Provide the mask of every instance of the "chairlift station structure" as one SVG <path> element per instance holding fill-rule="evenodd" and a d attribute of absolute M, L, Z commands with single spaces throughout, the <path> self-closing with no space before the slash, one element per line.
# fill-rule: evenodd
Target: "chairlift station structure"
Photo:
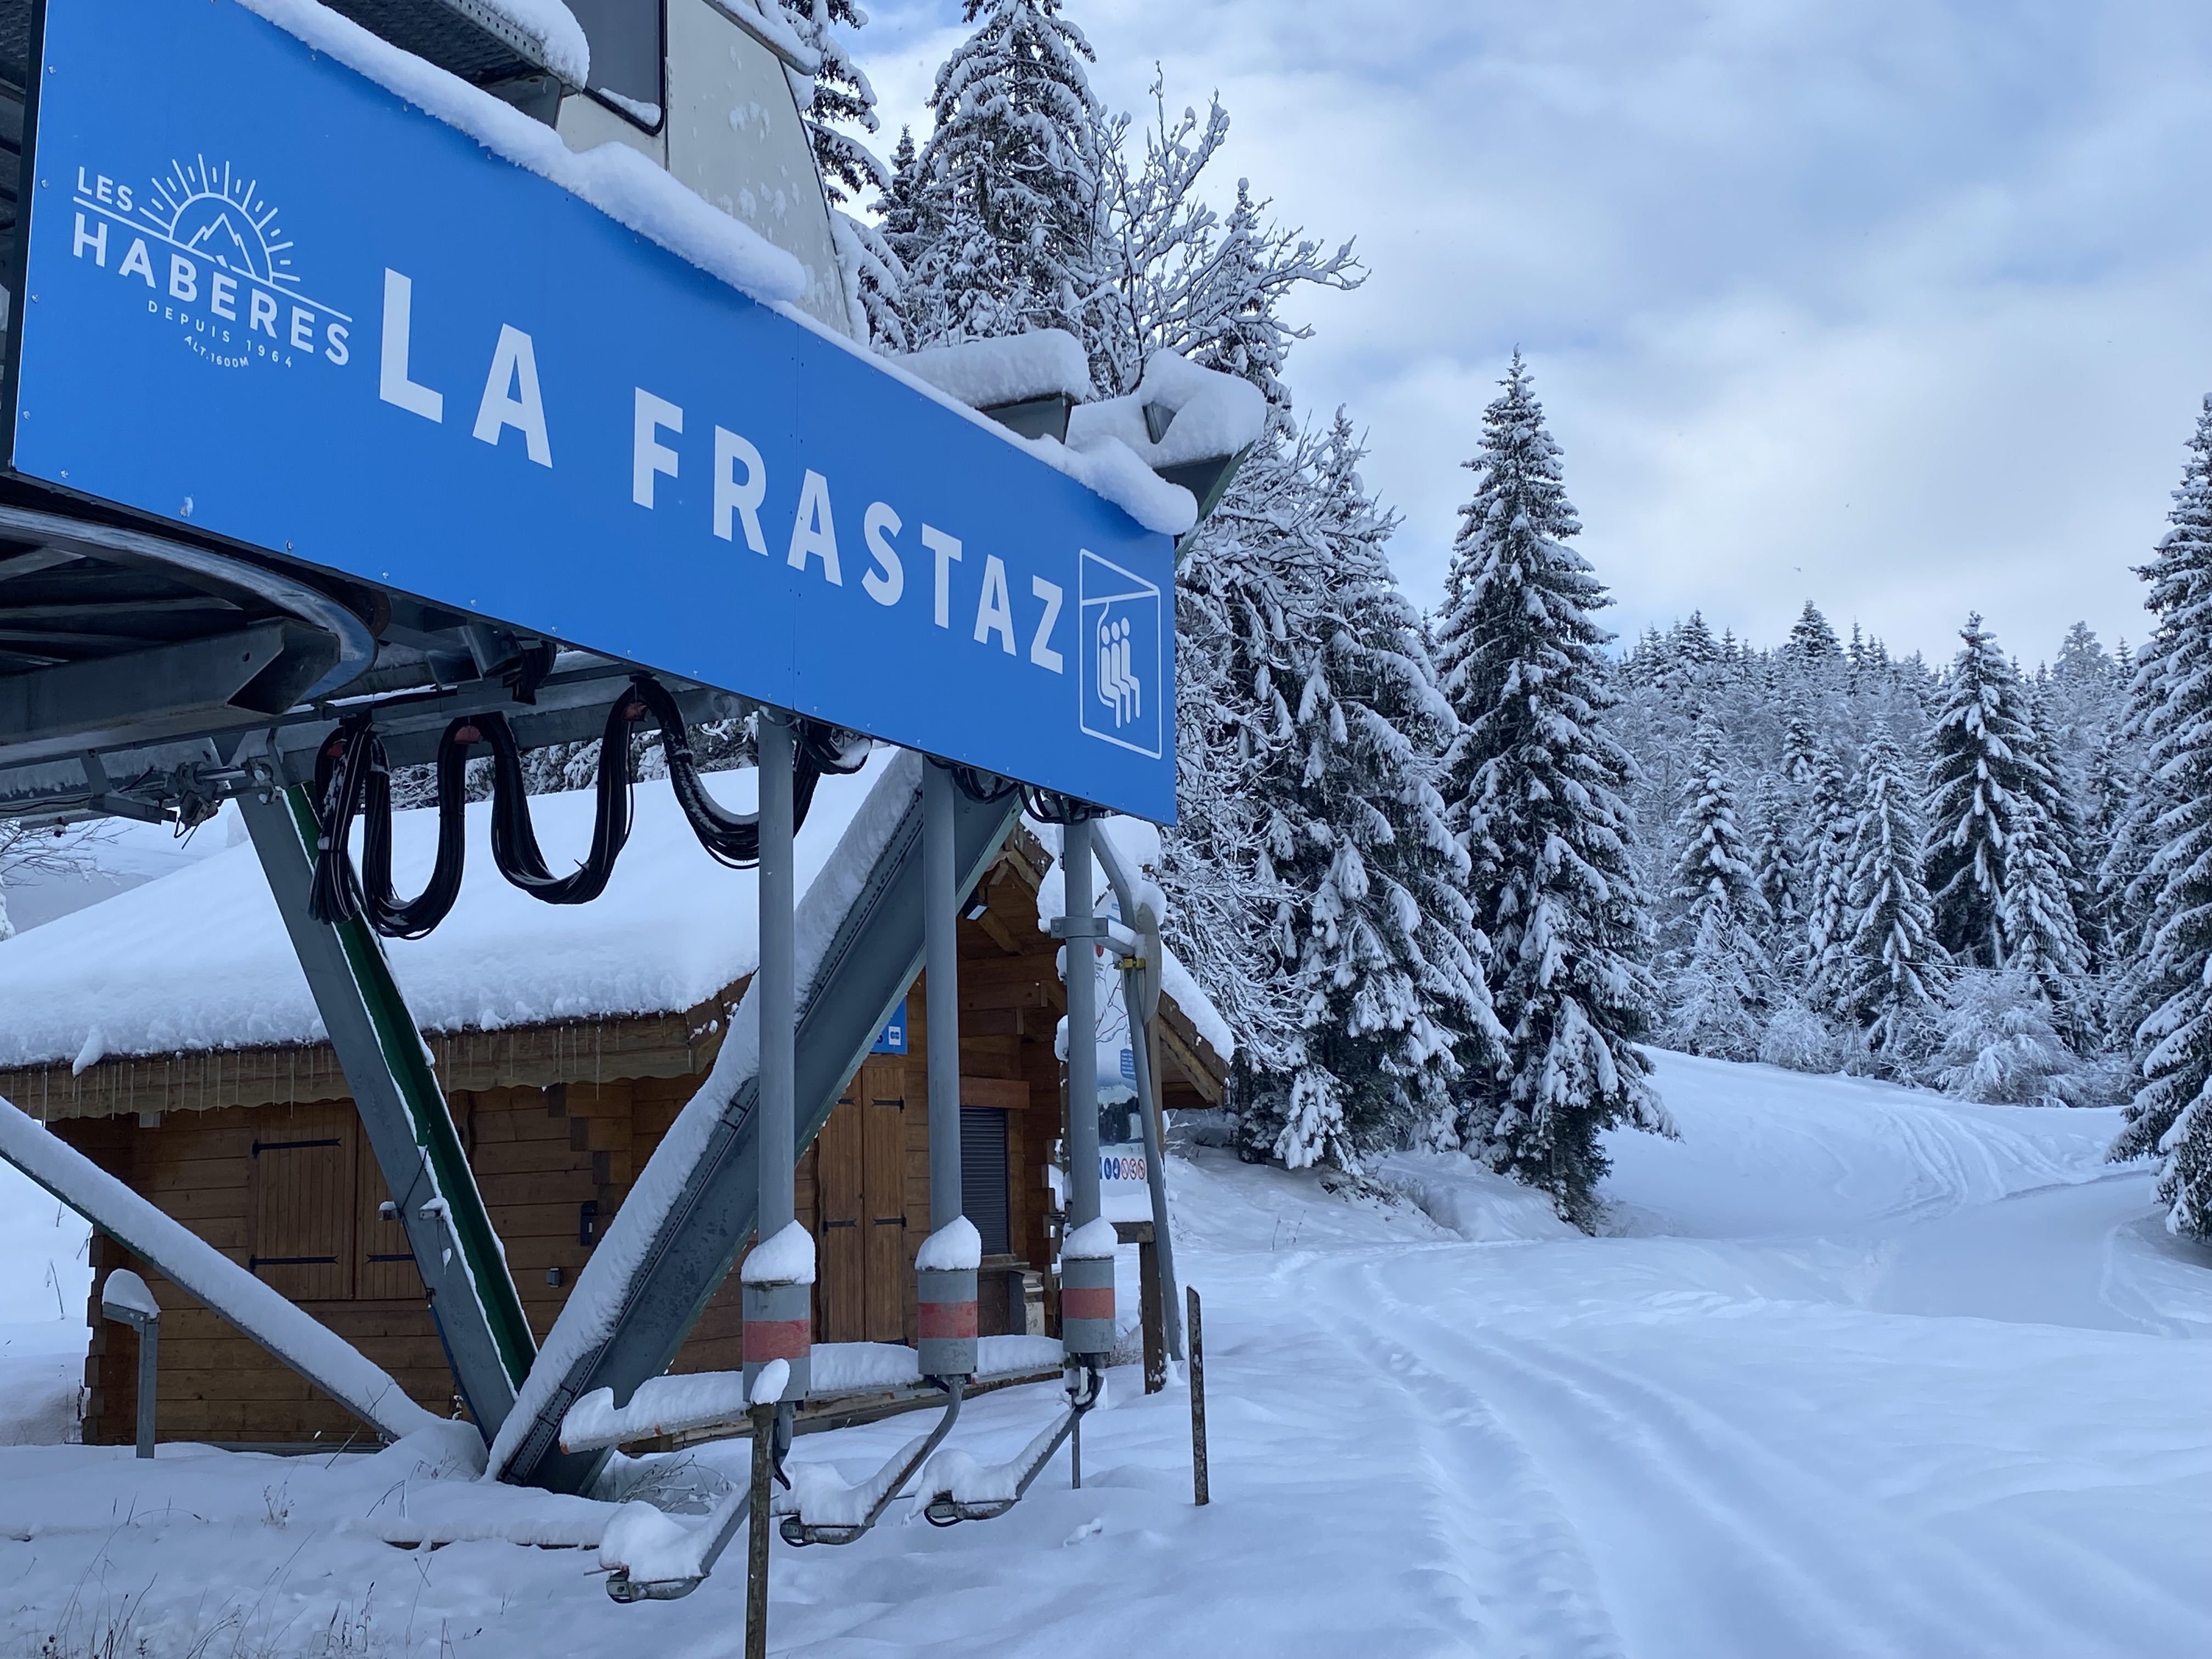
<path fill-rule="evenodd" d="M 189 826 L 239 802 L 416 1262 L 457 1386 L 505 1479 L 582 1491 L 605 1455 L 561 1449 L 563 1414 L 596 1388 L 622 1401 L 665 1369 L 749 1243 L 793 1220 L 793 1167 L 928 959 L 931 1092 L 959 1098 L 957 911 L 1029 805 L 1065 826 L 1063 939 L 1121 963 L 1133 1021 L 1158 1000 L 1158 914 L 1105 847 L 1120 921 L 1093 903 L 1091 818 L 1106 810 L 1173 819 L 1173 534 L 1156 479 L 1127 447 L 1066 447 L 1073 387 L 1051 383 L 980 414 L 854 340 L 844 258 L 793 90 L 815 66 L 775 11 L 744 0 L 572 0 L 589 52 L 488 0 L 0 0 L 0 191 L 7 208 L 6 471 L 0 475 L 0 816 L 39 823 L 114 815 Z M 455 825 L 463 762 L 489 746 L 501 773 L 492 841 L 501 875 L 552 903 L 596 895 L 629 833 L 629 738 L 656 726 L 690 825 L 716 859 L 760 866 L 760 963 L 742 1006 L 693 1135 L 670 1135 L 617 1224 L 629 1231 L 582 1317 L 535 1343 L 440 1086 L 376 937 L 434 927 L 459 884 L 460 832 L 428 892 L 400 901 L 380 859 L 386 768 L 434 762 Z M 852 733 L 923 753 L 903 813 L 804 946 L 794 933 L 792 837 L 817 777 L 859 763 Z M 592 858 L 561 875 L 535 849 L 517 757 L 595 735 L 606 738 Z M 957 1397 L 974 1361 L 975 1264 L 957 1249 L 924 1255 L 922 1370 Z M 1110 1262 L 1070 1244 L 1068 1425 L 1088 1406 L 1112 1331 Z M 698 785 L 689 727 L 757 718 L 760 810 L 732 814 Z M 806 1285 L 747 1275 L 745 1369 L 786 1358 L 805 1391 Z M 1066 975 L 1068 1099 L 1094 1099 L 1093 975 Z M 1069 1113 L 1070 1237 L 1097 1220 L 1097 1121 Z M 930 1123 L 932 1218 L 960 1214 L 958 1114 Z M 1210 506 L 1237 459 L 1222 453 L 1159 471 Z M 743 1517 L 732 1511 L 702 1529 L 701 1575 Z M 1158 444 L 1172 404 L 1146 405 L 1139 428 Z M 1156 1060 L 1139 1041 L 1140 1086 L 1157 1109 Z"/>

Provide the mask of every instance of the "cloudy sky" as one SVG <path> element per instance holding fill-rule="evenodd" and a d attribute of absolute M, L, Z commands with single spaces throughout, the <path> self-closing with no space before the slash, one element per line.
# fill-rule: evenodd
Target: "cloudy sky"
<path fill-rule="evenodd" d="M 2212 389 L 2212 14 L 2186 0 L 1948 3 L 1937 0 L 1565 0 L 1541 7 L 1474 0 L 1066 0 L 1099 54 L 1093 83 L 1115 108 L 1139 107 L 1157 60 L 1176 106 L 1219 91 L 1235 122 L 1218 193 L 1246 174 L 1283 220 L 1333 240 L 1354 238 L 1373 276 L 1357 294 L 1316 295 L 1301 313 L 1318 331 L 1291 362 L 1291 380 L 1309 412 L 1345 404 L 1371 436 L 1367 477 L 1406 517 L 1392 553 L 1403 582 L 1425 605 L 1437 593 L 1484 404 L 1515 343 L 1531 358 L 1586 528 L 1583 545 L 1620 599 L 1612 623 L 1630 631 L 1701 608 L 1710 622 L 1771 642 L 1810 596 L 1843 630 L 1856 620 L 1899 649 L 1949 653 L 1959 622 L 1978 607 L 2015 655 L 2040 659 L 2078 617 L 2110 641 L 2145 632 L 2132 573 L 2158 535 L 2201 396 Z M 961 33 L 959 0 L 863 0 L 873 19 L 854 40 L 882 100 L 886 152 L 902 120 L 922 134 L 933 71 Z"/>

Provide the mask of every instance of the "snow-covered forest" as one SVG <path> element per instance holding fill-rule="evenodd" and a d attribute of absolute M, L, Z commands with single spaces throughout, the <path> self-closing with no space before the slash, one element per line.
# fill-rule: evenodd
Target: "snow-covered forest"
<path fill-rule="evenodd" d="M 848 194 L 856 315 L 890 351 L 1055 327 L 1082 340 L 1101 396 L 1131 392 L 1156 349 L 1247 377 L 1268 399 L 1271 427 L 1186 551 L 1177 603 L 1182 823 L 1168 840 L 1176 940 L 1237 1032 L 1237 1133 L 1249 1156 L 1346 1164 L 1401 1146 L 1465 1147 L 1591 1221 L 1606 1127 L 1670 1130 L 1635 1043 L 1881 1078 L 1986 1103 L 2133 1103 L 2117 1156 L 2162 1155 L 2175 1224 L 2212 1231 L 2212 1115 L 2196 1103 L 2212 1066 L 2195 858 L 2212 560 L 2212 423 L 2197 432 L 2171 535 L 2146 569 L 2154 619 L 2137 652 L 2076 627 L 2051 659 L 2027 665 L 1968 617 L 1954 661 L 1896 658 L 1856 624 L 1844 639 L 1812 600 L 1784 641 L 1717 637 L 1698 615 L 1625 642 L 1604 628 L 1605 586 L 1571 544 L 1579 527 L 1529 368 L 1516 355 L 1468 447 L 1472 481 L 1441 607 L 1424 616 L 1392 578 L 1393 512 L 1363 483 L 1358 415 L 1297 401 L 1291 295 L 1364 280 L 1354 249 L 1277 222 L 1261 181 L 1218 173 L 1230 112 L 1182 108 L 1165 86 L 1134 116 L 1107 109 L 1091 89 L 1092 48 L 1062 0 L 965 0 L 969 33 L 937 71 L 926 138 L 907 133 L 878 161 L 872 91 L 843 44 L 864 20 L 848 0 L 784 0 L 802 34 L 832 51 L 813 108 L 821 159 Z"/>

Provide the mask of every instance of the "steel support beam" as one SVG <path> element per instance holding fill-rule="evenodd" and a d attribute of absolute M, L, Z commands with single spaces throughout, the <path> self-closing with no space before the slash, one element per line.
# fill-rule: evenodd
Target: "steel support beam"
<path fill-rule="evenodd" d="M 335 636 L 298 622 L 274 620 L 222 635 L 0 677 L 0 744 L 13 764 L 127 738 L 145 740 L 252 724 L 282 714 L 339 659 L 340 642 Z"/>
<path fill-rule="evenodd" d="M 757 1078 L 738 1086 L 660 1224 L 641 1251 L 611 1334 L 561 1377 L 502 1473 L 503 1480 L 566 1492 L 586 1492 L 605 1461 L 605 1452 L 562 1454 L 558 1444 L 561 1424 L 570 1405 L 592 1389 L 611 1388 L 617 1402 L 626 1401 L 641 1383 L 664 1372 L 753 1233 L 758 1198 L 755 1115 L 760 1094 Z M 892 1012 L 906 996 L 922 966 L 925 942 L 921 876 L 923 807 L 919 788 L 841 924 L 801 1001 L 796 1044 L 797 1153 L 811 1144 Z M 963 892 L 980 878 L 1019 816 L 1015 797 L 981 804 L 962 794 L 956 807 L 955 869 Z"/>
<path fill-rule="evenodd" d="M 378 940 L 362 920 L 326 927 L 310 915 L 309 897 L 318 836 L 307 793 L 296 787 L 239 796 L 241 811 L 407 1237 L 459 1392 L 488 1443 L 508 1412 L 536 1351 L 526 1316 L 447 1106 Z"/>

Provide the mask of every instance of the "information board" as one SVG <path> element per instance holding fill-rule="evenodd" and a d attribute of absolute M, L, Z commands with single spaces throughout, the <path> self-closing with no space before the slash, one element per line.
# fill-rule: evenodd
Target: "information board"
<path fill-rule="evenodd" d="M 1158 821 L 1174 815 L 1172 543 L 963 412 L 947 409 L 789 309 L 758 303 L 228 0 L 48 0 L 26 161 L 23 287 L 12 318 L 12 466 L 52 484 Z"/>

